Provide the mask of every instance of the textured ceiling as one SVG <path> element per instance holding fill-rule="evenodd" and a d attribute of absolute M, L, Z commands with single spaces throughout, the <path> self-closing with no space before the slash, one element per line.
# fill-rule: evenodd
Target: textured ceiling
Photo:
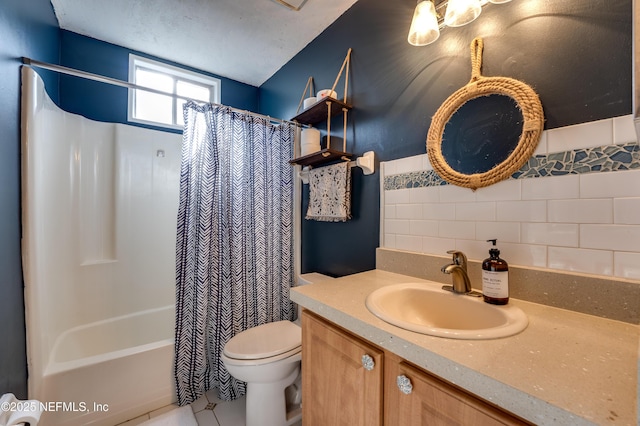
<path fill-rule="evenodd" d="M 262 84 L 358 0 L 288 0 L 294 6 L 301 6 L 300 11 L 293 11 L 272 0 L 51 0 L 61 28 L 70 31 L 186 65 L 255 86 Z"/>

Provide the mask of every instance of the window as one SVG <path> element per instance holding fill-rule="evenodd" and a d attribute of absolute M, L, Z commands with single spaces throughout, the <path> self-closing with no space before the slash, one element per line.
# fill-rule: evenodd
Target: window
<path fill-rule="evenodd" d="M 164 95 L 147 91 L 131 89 L 129 91 L 128 119 L 129 121 L 179 129 L 183 128 L 183 106 L 189 99 L 205 102 L 220 103 L 221 81 L 217 79 L 161 63 L 134 55 L 130 55 L 129 66 L 129 82 L 138 85 L 174 94 L 175 96 Z"/>

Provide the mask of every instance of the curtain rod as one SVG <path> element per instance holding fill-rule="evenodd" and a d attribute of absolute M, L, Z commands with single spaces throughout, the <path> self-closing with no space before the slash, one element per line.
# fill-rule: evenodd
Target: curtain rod
<path fill-rule="evenodd" d="M 202 103 L 202 101 L 182 96 L 178 96 L 172 93 L 167 92 L 147 87 L 137 85 L 133 83 L 91 73 L 59 65 L 52 64 L 31 59 L 26 57 L 22 57 L 22 63 L 28 66 L 41 68 L 69 75 L 104 83 L 136 90 L 141 90 L 174 98 L 190 100 L 195 102 Z M 300 123 L 293 121 L 280 119 L 249 111 L 227 106 L 221 104 L 211 103 L 212 105 L 224 107 L 228 108 L 235 112 L 244 113 L 280 123 L 289 123 L 301 127 Z"/>

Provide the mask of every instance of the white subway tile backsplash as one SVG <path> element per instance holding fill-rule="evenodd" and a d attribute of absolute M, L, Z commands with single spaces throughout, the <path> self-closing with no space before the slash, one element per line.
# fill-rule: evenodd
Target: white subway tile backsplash
<path fill-rule="evenodd" d="M 633 170 L 629 171 L 606 172 L 598 173 L 591 173 L 580 175 L 580 198 L 606 198 L 629 197 L 640 197 L 640 170 Z"/>
<path fill-rule="evenodd" d="M 497 202 L 497 220 L 507 222 L 542 222 L 546 221 L 547 215 L 547 208 L 546 201 L 540 200 L 534 201 L 511 201 Z"/>
<path fill-rule="evenodd" d="M 410 203 L 410 189 L 400 189 L 398 190 L 385 190 L 384 197 L 384 201 L 385 205 L 398 204 L 406 204 Z"/>
<path fill-rule="evenodd" d="M 475 239 L 475 222 L 455 221 L 440 221 L 439 226 L 439 236 L 444 238 L 465 239 Z"/>
<path fill-rule="evenodd" d="M 455 208 L 455 220 L 460 221 L 496 221 L 496 202 L 476 202 L 474 203 L 456 203 Z"/>
<path fill-rule="evenodd" d="M 576 200 L 548 200 L 548 222 L 579 223 L 590 223 L 594 224 L 601 223 L 613 223 L 613 203 L 611 199 L 580 199 Z"/>
<path fill-rule="evenodd" d="M 433 167 L 428 157 L 428 155 L 424 155 L 423 158 L 422 170 L 433 170 Z"/>
<path fill-rule="evenodd" d="M 416 252 L 422 252 L 422 238 L 417 236 L 409 235 L 396 235 L 396 249 L 409 251 Z"/>
<path fill-rule="evenodd" d="M 447 256 L 446 252 L 455 248 L 455 240 L 453 239 L 442 238 L 432 237 L 423 237 L 422 241 L 423 245 L 422 252 L 427 254 Z"/>
<path fill-rule="evenodd" d="M 457 239 L 455 242 L 455 249 L 464 252 L 468 258 L 472 260 L 481 261 L 489 257 L 488 251 L 490 247 L 489 243 L 483 241 L 479 241 L 475 239 Z M 481 287 L 481 283 L 472 283 L 477 287 L 475 288 Z"/>
<path fill-rule="evenodd" d="M 514 265 L 532 267 L 546 267 L 547 263 L 547 245 L 516 244 L 514 243 L 501 243 L 497 246 L 500 248 L 501 252 L 500 256 L 510 265 Z"/>
<path fill-rule="evenodd" d="M 382 237 L 381 246 L 389 248 L 445 256 L 448 249 L 462 250 L 470 259 L 481 261 L 488 256 L 489 243 L 484 240 L 497 238 L 502 257 L 511 265 L 545 268 L 640 280 L 640 168 L 627 171 L 599 172 L 519 179 L 509 179 L 476 191 L 451 185 L 405 188 L 380 192 L 383 199 Z M 534 155 L 539 155 L 636 141 L 636 135 L 632 115 L 627 115 L 600 121 L 544 131 Z M 386 176 L 433 169 L 425 153 L 417 156 L 381 163 L 381 175 Z"/>
<path fill-rule="evenodd" d="M 384 163 L 385 176 L 388 176 L 405 173 L 422 170 L 423 161 L 422 155 L 418 155 L 416 156 L 408 157 L 400 159 L 388 161 Z"/>
<path fill-rule="evenodd" d="M 614 224 L 610 225 L 580 225 L 580 247 L 587 248 L 621 251 L 640 252 L 640 225 L 619 225 Z"/>
<path fill-rule="evenodd" d="M 385 219 L 384 224 L 385 232 L 392 234 L 402 234 L 406 235 L 410 234 L 410 220 L 389 219 Z"/>
<path fill-rule="evenodd" d="M 437 237 L 439 234 L 439 222 L 432 220 L 412 220 L 410 224 L 410 234 L 420 236 L 428 236 Z"/>
<path fill-rule="evenodd" d="M 629 279 L 640 280 L 640 253 L 622 252 L 614 252 L 614 275 L 618 277 Z"/>
<path fill-rule="evenodd" d="M 477 201 L 496 201 L 517 200 L 521 200 L 521 184 L 524 180 L 509 179 L 487 187 L 479 188 L 476 192 L 476 197 Z"/>
<path fill-rule="evenodd" d="M 455 219 L 456 208 L 454 203 L 423 203 L 423 214 L 422 218 L 429 220 L 451 220 Z"/>
<path fill-rule="evenodd" d="M 396 247 L 396 235 L 394 234 L 385 234 L 384 236 L 384 240 L 382 244 L 382 247 L 393 249 L 397 248 Z"/>
<path fill-rule="evenodd" d="M 397 174 L 397 168 L 396 166 L 400 160 L 393 160 L 389 161 L 381 162 L 380 165 L 381 174 L 384 176 L 391 176 Z"/>
<path fill-rule="evenodd" d="M 548 148 L 548 132 L 550 132 L 546 130 L 542 132 L 539 142 L 532 156 L 541 155 L 545 155 L 549 152 L 547 146 Z"/>
<path fill-rule="evenodd" d="M 633 114 L 613 118 L 613 144 L 621 144 L 629 142 L 632 142 L 637 140 L 633 118 Z"/>
<path fill-rule="evenodd" d="M 438 186 L 439 192 L 439 198 L 440 202 L 471 202 L 476 201 L 476 193 L 470 189 L 456 186 L 452 185 L 445 185 L 443 186 Z"/>
<path fill-rule="evenodd" d="M 640 224 L 640 197 L 633 198 L 616 198 L 613 200 L 614 206 L 614 223 L 619 224 Z"/>
<path fill-rule="evenodd" d="M 566 151 L 612 144 L 613 140 L 613 123 L 611 119 L 607 119 L 559 128 L 549 130 L 547 136 L 547 148 L 549 153 Z"/>
<path fill-rule="evenodd" d="M 498 243 L 504 242 L 519 243 L 520 241 L 520 223 L 516 222 L 476 222 L 476 237 L 478 240 L 485 241 L 489 239 L 498 239 Z"/>
<path fill-rule="evenodd" d="M 602 275 L 613 275 L 613 252 L 604 250 L 594 250 L 574 248 L 556 247 L 548 247 L 548 267 L 554 269 Z"/>
<path fill-rule="evenodd" d="M 521 223 L 521 242 L 529 244 L 536 244 L 569 247 L 578 247 L 579 241 L 579 226 L 575 224 L 533 223 Z"/>
<path fill-rule="evenodd" d="M 531 267 L 546 267 L 547 255 L 547 247 L 543 245 L 533 245 L 502 242 L 498 241 L 497 246 L 501 252 L 499 256 L 510 265 L 526 266 Z M 480 262 L 489 257 L 489 251 L 491 244 L 484 241 L 456 240 L 456 249 L 464 252 L 469 258 Z"/>
<path fill-rule="evenodd" d="M 397 218 L 396 211 L 396 205 L 385 205 L 384 208 L 384 218 L 389 219 L 395 219 Z"/>
<path fill-rule="evenodd" d="M 410 202 L 414 203 L 418 203 L 439 202 L 439 194 L 438 187 L 434 186 L 430 187 L 411 188 L 409 191 L 410 197 Z"/>
<path fill-rule="evenodd" d="M 580 194 L 580 182 L 579 175 L 566 175 L 562 176 L 555 176 L 540 178 L 531 178 L 522 180 L 522 200 L 528 200 L 566 199 L 579 198 Z"/>
<path fill-rule="evenodd" d="M 422 204 L 397 204 L 396 207 L 396 217 L 399 219 L 422 219 Z"/>
<path fill-rule="evenodd" d="M 398 174 L 413 172 L 422 170 L 423 166 L 423 158 L 426 154 L 422 155 L 418 155 L 390 161 L 385 163 L 385 167 L 387 171 L 387 176 L 391 175 Z"/>

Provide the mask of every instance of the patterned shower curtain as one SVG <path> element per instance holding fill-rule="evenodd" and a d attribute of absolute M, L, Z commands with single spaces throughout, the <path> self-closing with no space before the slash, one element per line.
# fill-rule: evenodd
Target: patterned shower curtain
<path fill-rule="evenodd" d="M 206 390 L 217 388 L 219 397 L 225 400 L 235 399 L 245 393 L 245 384 L 231 377 L 224 367 L 220 356 L 226 342 L 236 334 L 248 328 L 270 322 L 294 319 L 294 310 L 289 298 L 289 290 L 293 283 L 293 172 L 288 161 L 292 156 L 295 127 L 288 124 L 274 126 L 267 120 L 212 104 L 200 105 L 190 102 L 184 108 L 185 127 L 183 139 L 177 236 L 176 283 L 175 375 L 179 405 L 189 404 L 204 394 Z"/>

